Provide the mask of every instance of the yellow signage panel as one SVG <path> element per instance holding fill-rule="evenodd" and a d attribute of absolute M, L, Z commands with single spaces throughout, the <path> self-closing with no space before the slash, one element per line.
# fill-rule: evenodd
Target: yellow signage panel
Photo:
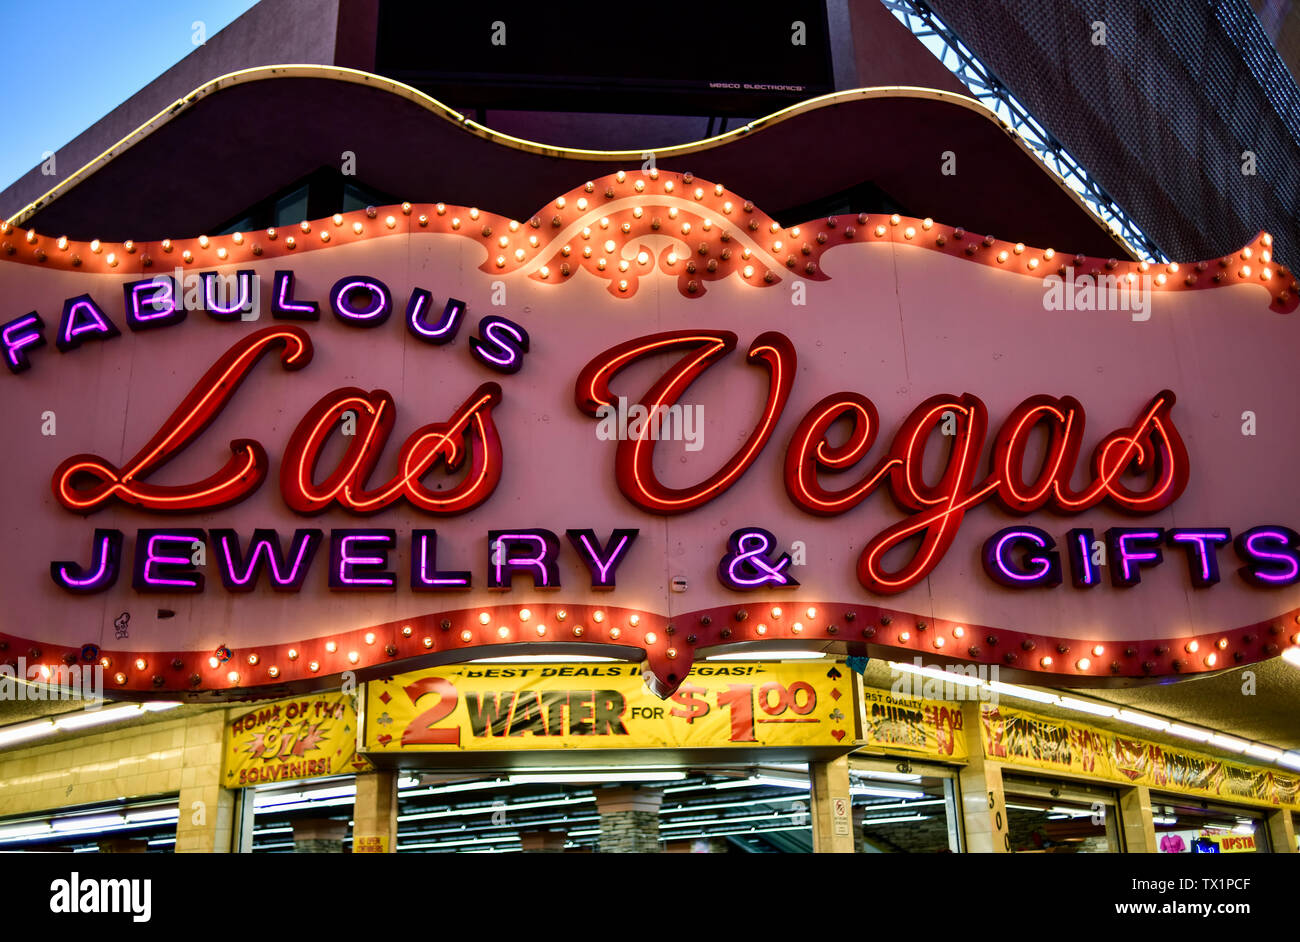
<path fill-rule="evenodd" d="M 864 745 L 897 752 L 941 759 L 966 760 L 969 755 L 960 702 L 937 701 L 897 695 L 887 690 L 866 688 L 862 692 Z"/>
<path fill-rule="evenodd" d="M 234 713 L 227 722 L 224 739 L 223 784 L 229 788 L 323 777 L 368 770 L 371 764 L 356 753 L 358 727 L 353 694 L 330 692 L 308 695 L 256 705 L 245 712 Z"/>
<path fill-rule="evenodd" d="M 456 665 L 431 669 L 367 683 L 364 750 L 374 753 L 596 749 L 853 746 L 857 732 L 853 674 L 842 665 L 822 661 L 815 663 L 733 663 L 696 665 L 675 694 L 663 701 L 647 690 L 637 664 Z"/>

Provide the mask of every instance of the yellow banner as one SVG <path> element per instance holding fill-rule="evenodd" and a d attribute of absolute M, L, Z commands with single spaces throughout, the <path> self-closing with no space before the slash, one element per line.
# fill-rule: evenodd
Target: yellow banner
<path fill-rule="evenodd" d="M 457 665 L 421 671 L 367 684 L 364 750 L 379 753 L 617 748 L 628 749 L 679 748 L 852 746 L 857 738 L 853 674 L 841 664 L 819 663 L 736 663 L 696 665 L 673 697 L 661 701 L 645 688 L 639 664 Z"/>
<path fill-rule="evenodd" d="M 863 738 L 867 747 L 879 747 L 890 751 L 942 759 L 965 760 L 969 754 L 960 703 L 899 696 L 886 690 L 865 688 L 863 692 Z"/>
<path fill-rule="evenodd" d="M 1300 777 L 1265 767 L 1247 765 L 1183 749 L 1008 708 L 984 706 L 981 712 L 981 738 L 985 755 L 991 759 L 1048 770 L 1067 771 L 1128 785 L 1145 785 L 1157 790 L 1225 799 L 1259 805 L 1284 806 L 1300 810 Z"/>
<path fill-rule="evenodd" d="M 237 715 L 227 722 L 224 745 L 223 780 L 226 788 L 238 788 L 261 784 L 322 777 L 371 769 L 369 762 L 356 754 L 357 730 L 354 695 L 336 692 L 309 695 L 262 704 Z"/>

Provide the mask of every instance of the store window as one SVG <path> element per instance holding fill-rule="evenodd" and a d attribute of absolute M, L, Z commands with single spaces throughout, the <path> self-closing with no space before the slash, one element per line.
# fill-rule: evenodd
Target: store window
<path fill-rule="evenodd" d="M 1268 835 L 1262 812 L 1254 810 L 1205 802 L 1182 796 L 1160 795 L 1152 793 L 1152 805 L 1157 845 L 1160 853 L 1252 853 L 1269 851 Z"/>
<path fill-rule="evenodd" d="M 955 771 L 944 766 L 851 757 L 850 762 L 850 788 L 855 826 L 858 830 L 858 851 L 866 853 L 956 853 L 962 850 Z"/>
<path fill-rule="evenodd" d="M 1116 793 L 1111 789 L 1051 778 L 1008 774 L 1004 776 L 1004 792 L 1012 852 L 1079 853 L 1122 853 L 1123 849 Z"/>

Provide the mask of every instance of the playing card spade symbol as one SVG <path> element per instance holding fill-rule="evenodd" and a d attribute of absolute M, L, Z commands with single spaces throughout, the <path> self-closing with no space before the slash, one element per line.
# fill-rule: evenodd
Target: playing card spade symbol
<path fill-rule="evenodd" d="M 835 680 L 839 679 L 842 675 L 834 665 L 827 673 L 826 676 L 831 679 Z"/>

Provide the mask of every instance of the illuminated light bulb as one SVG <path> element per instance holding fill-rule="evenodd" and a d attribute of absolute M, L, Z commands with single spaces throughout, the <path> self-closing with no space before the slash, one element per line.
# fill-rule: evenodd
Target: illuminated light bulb
<path fill-rule="evenodd" d="M 125 673 L 119 672 L 114 675 L 115 682 L 119 685 L 124 685 L 127 679 Z"/>
<path fill-rule="evenodd" d="M 1266 250 L 1260 253 L 1260 261 L 1266 264 L 1271 262 L 1271 253 Z"/>
<path fill-rule="evenodd" d="M 588 206 L 588 201 L 584 198 L 580 198 L 577 202 L 577 208 L 581 211 L 585 211 Z"/>
<path fill-rule="evenodd" d="M 358 663 L 359 659 L 359 653 L 356 651 L 350 651 L 347 656 L 348 661 L 353 664 Z"/>
<path fill-rule="evenodd" d="M 1194 640 L 1188 642 L 1185 646 L 1185 650 L 1189 653 L 1195 653 L 1199 648 L 1199 643 Z"/>
<path fill-rule="evenodd" d="M 806 617 L 813 620 L 816 616 L 816 611 L 817 611 L 815 607 L 810 607 L 806 609 Z"/>
<path fill-rule="evenodd" d="M 945 639 L 941 637 L 935 637 L 933 642 L 933 646 L 937 649 L 941 649 L 945 644 Z"/>
<path fill-rule="evenodd" d="M 375 636 L 373 632 L 367 632 L 364 638 L 365 644 L 373 644 L 375 640 Z"/>
<path fill-rule="evenodd" d="M 670 180 L 665 182 L 664 187 L 665 192 L 669 193 L 673 192 L 674 188 L 673 181 Z"/>
<path fill-rule="evenodd" d="M 676 207 L 672 207 L 669 211 L 669 219 L 676 219 L 678 215 L 678 211 Z"/>
<path fill-rule="evenodd" d="M 618 284 L 619 290 L 624 292 L 628 290 L 629 286 L 629 282 L 625 280 L 620 280 Z"/>
<path fill-rule="evenodd" d="M 509 628 L 505 626 L 499 626 L 497 631 L 498 635 L 501 639 L 505 639 L 509 637 Z"/>
<path fill-rule="evenodd" d="M 670 647 L 666 649 L 666 656 L 671 659 L 677 657 L 677 651 L 674 647 Z"/>
<path fill-rule="evenodd" d="M 1240 277 L 1244 278 L 1248 278 L 1251 274 L 1251 270 L 1250 266 L 1246 265 L 1241 267 L 1240 273 Z"/>
<path fill-rule="evenodd" d="M 1139 270 L 1145 273 L 1149 270 L 1150 266 L 1147 261 L 1143 261 L 1139 263 Z"/>
<path fill-rule="evenodd" d="M 479 613 L 478 620 L 480 624 L 485 625 L 489 624 L 491 617 L 487 611 Z"/>
<path fill-rule="evenodd" d="M 68 245 L 68 240 L 66 236 L 61 236 L 57 241 L 57 245 L 60 250 L 66 250 Z"/>
<path fill-rule="evenodd" d="M 337 643 L 331 640 L 331 641 L 326 642 L 325 646 L 326 652 L 333 653 L 337 651 Z"/>
<path fill-rule="evenodd" d="M 535 629 L 538 636 L 540 637 L 545 635 L 547 629 L 544 624 L 538 624 Z"/>
<path fill-rule="evenodd" d="M 762 635 L 766 634 L 767 630 L 767 626 L 761 623 L 756 626 L 755 630 L 757 634 Z"/>
<path fill-rule="evenodd" d="M 617 182 L 622 183 L 626 180 L 626 173 L 620 169 L 616 174 L 616 178 Z"/>
<path fill-rule="evenodd" d="M 333 221 L 336 226 L 342 225 L 343 221 L 343 215 L 335 213 L 332 218 Z"/>
<path fill-rule="evenodd" d="M 1045 656 L 1040 659 L 1040 665 L 1045 668 L 1051 666 L 1053 662 L 1052 656 Z"/>
<path fill-rule="evenodd" d="M 110 666 L 110 658 L 106 657 L 100 658 L 100 666 L 106 669 Z"/>
<path fill-rule="evenodd" d="M 531 617 L 531 611 L 526 608 L 519 610 L 518 616 L 521 621 L 528 621 Z"/>
<path fill-rule="evenodd" d="M 308 663 L 309 671 L 313 672 L 317 672 L 319 669 L 319 662 L 313 660 Z"/>
<path fill-rule="evenodd" d="M 506 264 L 506 260 L 505 256 L 501 255 L 496 257 L 496 264 L 498 268 L 503 268 Z"/>
<path fill-rule="evenodd" d="M 309 222 L 304 220 L 300 223 L 300 227 L 301 231 L 305 234 L 311 231 Z M 200 239 L 200 243 L 202 246 L 203 242 L 202 236 Z"/>
<path fill-rule="evenodd" d="M 538 246 L 539 242 L 538 238 L 534 235 L 529 237 L 529 245 L 535 248 Z"/>
<path fill-rule="evenodd" d="M 630 625 L 634 627 L 638 626 L 641 620 L 639 614 L 632 614 L 628 620 Z"/>
<path fill-rule="evenodd" d="M 803 629 L 802 623 L 796 621 L 792 624 L 791 629 L 793 633 L 801 633 Z"/>
<path fill-rule="evenodd" d="M 633 212 L 634 218 L 639 219 L 643 217 L 643 209 L 639 206 L 633 208 Z M 626 228 L 630 230 L 630 226 Z"/>
<path fill-rule="evenodd" d="M 566 200 L 564 197 L 560 197 L 556 200 L 555 204 L 557 208 L 561 209 L 565 208 L 566 204 Z"/>
<path fill-rule="evenodd" d="M 1246 259 L 1250 259 L 1252 256 L 1252 250 L 1248 247 L 1244 247 L 1241 253 L 1241 258 L 1245 260 Z"/>
<path fill-rule="evenodd" d="M 748 260 L 752 255 L 752 250 L 747 247 L 742 250 L 742 258 Z"/>
<path fill-rule="evenodd" d="M 1261 280 L 1270 280 L 1272 273 L 1270 269 L 1266 267 L 1261 270 L 1260 275 Z"/>
<path fill-rule="evenodd" d="M 191 252 L 187 249 L 182 253 L 182 257 L 185 262 L 190 262 L 193 260 L 193 256 Z M 292 238 L 286 241 L 292 246 Z"/>
<path fill-rule="evenodd" d="M 385 224 L 387 228 L 391 229 L 395 228 L 396 222 L 396 218 L 390 215 L 385 218 Z"/>
<path fill-rule="evenodd" d="M 451 224 L 453 229 L 454 230 L 458 230 L 461 225 L 461 220 L 457 217 L 453 217 Z"/>
<path fill-rule="evenodd" d="M 636 257 L 638 264 L 645 266 L 650 260 L 649 254 L 641 250 Z"/>
<path fill-rule="evenodd" d="M 26 241 L 30 244 L 34 244 L 37 240 L 37 234 L 35 230 L 31 228 L 26 235 Z M 94 249 L 94 251 L 98 251 L 98 249 Z"/>
<path fill-rule="evenodd" d="M 91 252 L 97 254 L 101 252 L 101 241 L 95 238 L 90 244 Z M 36 237 L 34 230 L 28 233 L 27 242 L 34 242 Z"/>
<path fill-rule="evenodd" d="M 1091 668 L 1091 662 L 1089 658 L 1084 657 L 1079 659 L 1076 663 L 1076 668 L 1081 671 L 1085 671 Z"/>
<path fill-rule="evenodd" d="M 287 653 L 288 658 L 291 660 L 296 660 L 299 655 L 297 650 L 293 648 L 290 648 Z"/>
<path fill-rule="evenodd" d="M 1093 656 L 1098 657 L 1103 656 L 1105 649 L 1103 645 L 1098 644 L 1092 648 L 1092 652 Z"/>
<path fill-rule="evenodd" d="M 1220 650 L 1224 650 L 1228 647 L 1229 643 L 1228 639 L 1225 637 L 1221 637 L 1217 642 L 1217 646 Z"/>
<path fill-rule="evenodd" d="M 1005 263 L 1010 255 L 1004 250 L 998 253 L 997 258 L 998 263 Z"/>
<path fill-rule="evenodd" d="M 693 195 L 696 200 L 702 200 L 704 193 L 701 188 L 696 188 Z"/>
<path fill-rule="evenodd" d="M 292 236 L 290 236 L 285 239 L 285 243 L 288 248 L 293 249 L 296 245 L 296 239 Z M 184 253 L 188 256 L 188 252 Z"/>
<path fill-rule="evenodd" d="M 227 679 L 229 683 L 234 684 L 239 681 L 240 676 L 237 672 L 233 670 L 227 673 Z"/>
<path fill-rule="evenodd" d="M 215 669 L 219 667 L 221 662 L 218 658 L 214 656 L 209 656 L 208 661 L 210 668 Z"/>
<path fill-rule="evenodd" d="M 892 214 L 889 220 L 891 225 L 896 226 L 900 223 L 901 217 L 897 214 Z"/>
<path fill-rule="evenodd" d="M 1025 245 L 1022 243 L 1016 243 L 1013 250 L 1016 255 L 1019 255 L 1023 253 L 1025 249 Z"/>
<path fill-rule="evenodd" d="M 657 636 L 652 632 L 648 632 L 645 636 L 645 644 L 654 644 L 657 640 Z"/>
<path fill-rule="evenodd" d="M 644 191 L 645 186 L 644 181 L 640 180 L 636 180 L 634 184 L 634 189 L 638 192 Z"/>
<path fill-rule="evenodd" d="M 1204 658 L 1204 663 L 1209 667 L 1214 667 L 1217 662 L 1217 654 L 1212 652 Z"/>
<path fill-rule="evenodd" d="M 713 224 L 712 220 L 706 218 L 702 224 L 702 231 L 710 231 Z"/>
<path fill-rule="evenodd" d="M 247 660 L 250 666 L 256 666 L 259 662 L 260 658 L 256 653 L 252 653 L 248 655 Z"/>
<path fill-rule="evenodd" d="M 1167 280 L 1166 274 L 1162 273 L 1158 273 L 1154 279 L 1156 284 L 1161 286 L 1165 284 Z"/>
<path fill-rule="evenodd" d="M 567 616 L 567 612 L 562 609 L 556 612 L 556 618 L 561 621 L 565 620 Z"/>
<path fill-rule="evenodd" d="M 525 258 L 525 251 L 522 249 L 517 249 L 514 254 L 517 261 L 522 262 Z"/>
<path fill-rule="evenodd" d="M 621 630 L 617 627 L 612 627 L 608 633 L 610 638 L 616 640 L 621 636 Z"/>
<path fill-rule="evenodd" d="M 434 639 L 430 636 L 425 636 L 422 641 L 423 644 L 426 649 L 431 649 L 434 645 Z"/>
<path fill-rule="evenodd" d="M 724 214 L 730 214 L 734 208 L 732 203 L 729 201 L 723 203 L 723 210 Z"/>
<path fill-rule="evenodd" d="M 406 624 L 401 630 L 402 635 L 405 637 L 410 637 L 413 632 L 412 626 Z"/>
<path fill-rule="evenodd" d="M 272 678 L 278 677 L 280 672 L 278 666 L 273 665 L 268 668 L 268 675 Z"/>
<path fill-rule="evenodd" d="M 590 258 L 592 254 L 591 246 L 584 246 L 582 254 L 584 258 Z"/>
<path fill-rule="evenodd" d="M 592 614 L 592 620 L 598 623 L 602 622 L 605 616 L 603 612 L 598 610 Z"/>
<path fill-rule="evenodd" d="M 680 231 L 684 234 L 689 234 L 691 230 L 691 225 L 689 222 L 683 224 Z"/>
<path fill-rule="evenodd" d="M 607 261 L 603 258 L 599 258 L 597 261 L 597 268 L 602 271 L 607 267 Z"/>
<path fill-rule="evenodd" d="M 577 637 L 581 637 L 584 632 L 583 626 L 579 624 L 575 624 L 571 629 L 573 636 Z"/>
<path fill-rule="evenodd" d="M 781 240 L 776 240 L 773 244 L 773 250 L 778 252 L 782 250 L 783 244 Z"/>
<path fill-rule="evenodd" d="M 501 236 L 498 241 L 498 243 L 501 248 L 505 248 L 508 246 L 509 242 L 508 238 L 505 236 Z"/>
<path fill-rule="evenodd" d="M 900 642 L 907 643 L 910 639 L 910 632 L 905 631 L 900 632 L 898 637 Z"/>
<path fill-rule="evenodd" d="M 445 215 L 446 209 L 446 205 L 441 202 L 435 205 L 436 213 L 440 216 Z"/>
<path fill-rule="evenodd" d="M 782 614 L 782 609 L 779 607 L 773 607 L 771 610 L 771 617 L 774 619 L 779 619 Z"/>
<path fill-rule="evenodd" d="M 1039 260 L 1035 258 L 1036 259 L 1030 259 L 1028 263 L 1028 267 L 1032 270 L 1037 268 L 1039 264 Z"/>
<path fill-rule="evenodd" d="M 520 223 L 516 220 L 511 220 L 508 225 L 508 229 L 512 232 L 518 231 Z"/>
<path fill-rule="evenodd" d="M 136 669 L 142 671 L 146 669 L 147 663 L 144 658 L 136 658 L 135 665 Z"/>
<path fill-rule="evenodd" d="M 743 274 L 745 278 L 749 278 L 753 276 L 754 272 L 753 266 L 746 265 L 743 270 Z"/>
<path fill-rule="evenodd" d="M 117 263 L 117 259 L 116 254 L 110 252 L 106 257 L 107 262 L 110 267 L 116 267 Z"/>
<path fill-rule="evenodd" d="M 1130 272 L 1126 275 L 1128 283 L 1136 283 L 1137 278 L 1136 273 Z"/>
<path fill-rule="evenodd" d="M 1180 269 L 1179 263 L 1173 262 L 1169 264 L 1168 269 L 1171 273 L 1178 273 Z"/>
<path fill-rule="evenodd" d="M 268 238 L 273 241 L 277 238 L 277 233 L 276 229 L 272 227 L 267 229 L 266 232 Z M 164 250 L 171 251 L 171 245 L 170 240 L 164 240 L 163 244 Z"/>
<path fill-rule="evenodd" d="M 904 235 L 906 239 L 910 240 L 915 237 L 916 232 L 915 228 L 908 226 L 904 231 Z"/>
<path fill-rule="evenodd" d="M 467 643 L 471 641 L 473 637 L 472 633 L 468 630 L 463 630 L 460 634 L 460 641 Z"/>
<path fill-rule="evenodd" d="M 540 274 L 543 279 L 549 278 L 549 267 L 543 265 L 540 269 Z"/>
<path fill-rule="evenodd" d="M 1053 248 L 1047 248 L 1044 252 L 1044 258 L 1049 261 L 1053 259 L 1056 253 Z"/>
<path fill-rule="evenodd" d="M 217 255 L 219 259 L 225 260 L 228 256 L 228 252 L 226 248 L 220 247 L 217 251 Z"/>
<path fill-rule="evenodd" d="M 607 240 L 604 244 L 604 251 L 608 253 L 613 253 L 616 247 L 616 243 L 612 240 Z"/>
<path fill-rule="evenodd" d="M 886 227 L 883 225 L 877 225 L 874 230 L 876 237 L 883 237 L 886 232 Z"/>
<path fill-rule="evenodd" d="M 475 221 L 479 219 L 480 213 L 478 209 L 474 207 L 472 207 L 469 212 L 470 219 Z"/>

